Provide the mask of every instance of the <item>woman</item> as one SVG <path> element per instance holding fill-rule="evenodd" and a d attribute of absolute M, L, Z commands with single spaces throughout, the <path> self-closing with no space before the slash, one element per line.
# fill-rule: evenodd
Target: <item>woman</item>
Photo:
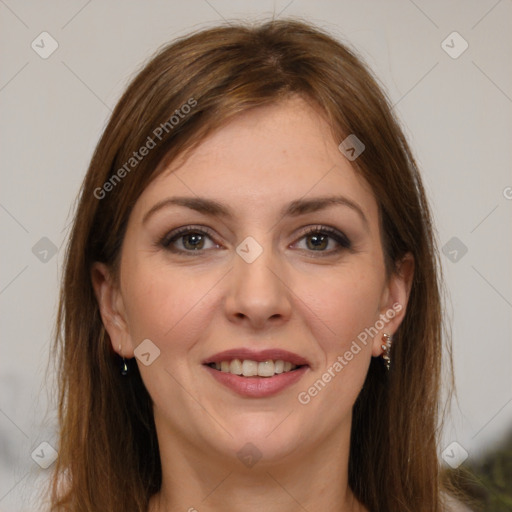
<path fill-rule="evenodd" d="M 169 44 L 140 71 L 119 102 L 98 145 L 83 184 L 67 254 L 58 321 L 57 346 L 61 361 L 60 444 L 53 485 L 52 509 L 74 511 L 294 511 L 299 510 L 425 512 L 442 511 L 436 439 L 442 327 L 437 254 L 427 199 L 410 149 L 377 82 L 352 51 L 309 24 L 287 20 L 252 26 L 227 26 L 202 31 Z"/>

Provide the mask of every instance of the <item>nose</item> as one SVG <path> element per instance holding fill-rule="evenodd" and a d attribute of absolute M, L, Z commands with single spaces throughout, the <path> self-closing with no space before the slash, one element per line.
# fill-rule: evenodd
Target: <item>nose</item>
<path fill-rule="evenodd" d="M 287 282 L 285 266 L 274 253 L 270 244 L 263 247 L 263 251 L 254 261 L 250 262 L 237 253 L 234 259 L 234 266 L 230 274 L 229 287 L 225 302 L 225 310 L 230 321 L 241 325 L 246 324 L 254 329 L 262 329 L 284 323 L 290 318 L 292 309 L 292 292 Z"/>

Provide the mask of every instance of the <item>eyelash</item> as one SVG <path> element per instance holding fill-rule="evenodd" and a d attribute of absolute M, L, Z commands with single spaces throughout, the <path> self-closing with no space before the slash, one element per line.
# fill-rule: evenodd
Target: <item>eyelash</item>
<path fill-rule="evenodd" d="M 214 237 L 213 233 L 208 227 L 184 226 L 169 233 L 159 240 L 158 245 L 173 253 L 184 254 L 188 256 L 199 256 L 209 249 L 189 250 L 185 250 L 173 248 L 172 244 L 187 234 L 191 234 L 206 235 L 214 242 Z M 345 234 L 337 230 L 327 226 L 318 225 L 310 227 L 302 234 L 298 240 L 301 240 L 309 235 L 316 234 L 329 236 L 332 239 L 339 245 L 336 249 L 328 251 L 316 251 L 312 250 L 306 252 L 320 253 L 320 257 L 324 255 L 329 256 L 352 248 L 351 242 Z"/>

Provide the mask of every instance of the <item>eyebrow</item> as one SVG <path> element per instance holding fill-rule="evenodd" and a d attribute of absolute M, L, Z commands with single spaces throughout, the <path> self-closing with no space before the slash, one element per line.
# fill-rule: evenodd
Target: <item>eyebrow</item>
<path fill-rule="evenodd" d="M 180 196 L 182 197 L 170 197 L 158 202 L 147 211 L 144 216 L 142 222 L 146 223 L 150 217 L 160 210 L 172 206 L 180 206 L 185 207 L 206 215 L 222 218 L 234 218 L 233 210 L 228 206 L 211 199 L 195 197 Z M 369 227 L 369 223 L 361 207 L 351 199 L 338 195 L 295 200 L 284 206 L 280 213 L 281 217 L 296 217 L 308 213 L 316 212 L 336 205 L 347 206 L 358 214 L 367 228 Z"/>

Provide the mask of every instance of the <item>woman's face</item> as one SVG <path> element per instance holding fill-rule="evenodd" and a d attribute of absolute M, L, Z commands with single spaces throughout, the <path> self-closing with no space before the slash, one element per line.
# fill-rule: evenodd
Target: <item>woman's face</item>
<path fill-rule="evenodd" d="M 208 138 L 183 161 L 164 170 L 143 192 L 132 210 L 122 248 L 119 284 L 113 284 L 104 265 L 98 264 L 92 274 L 104 321 L 115 349 L 127 358 L 135 355 L 144 383 L 154 403 L 154 414 L 160 441 L 171 438 L 193 451 L 227 459 L 249 455 L 270 462 L 287 460 L 297 448 L 302 455 L 336 440 L 348 440 L 352 408 L 366 376 L 371 357 L 381 355 L 382 333 L 394 333 L 404 315 L 408 292 L 408 279 L 396 276 L 386 280 L 376 201 L 367 182 L 356 174 L 334 140 L 325 119 L 298 96 L 275 105 L 246 112 Z"/>

